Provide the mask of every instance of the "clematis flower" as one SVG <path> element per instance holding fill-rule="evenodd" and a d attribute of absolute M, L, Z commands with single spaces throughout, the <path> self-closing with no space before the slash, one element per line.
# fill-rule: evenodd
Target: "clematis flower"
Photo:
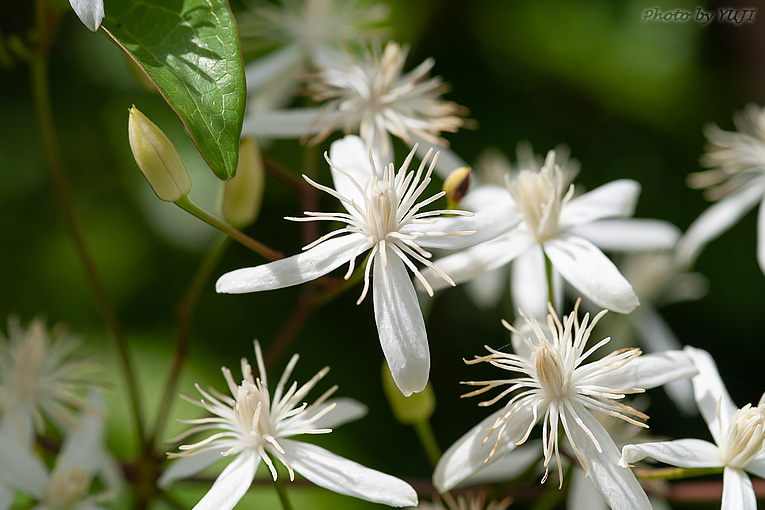
<path fill-rule="evenodd" d="M 69 0 L 70 5 L 84 25 L 92 31 L 97 31 L 104 17 L 104 9 L 103 0 Z"/>
<path fill-rule="evenodd" d="M 196 386 L 205 399 L 198 401 L 186 396 L 188 401 L 210 412 L 212 417 L 182 421 L 195 426 L 177 440 L 199 432 L 216 431 L 213 435 L 194 444 L 180 446 L 180 452 L 169 457 L 181 457 L 158 481 L 164 486 L 174 479 L 195 474 L 222 457 L 234 457 L 231 462 L 218 477 L 208 492 L 194 508 L 199 509 L 231 510 L 247 491 L 261 462 L 266 464 L 274 480 L 278 478 L 274 458 L 286 467 L 292 481 L 296 471 L 315 484 L 341 494 L 398 507 L 417 505 L 416 491 L 404 481 L 345 459 L 317 446 L 290 439 L 299 434 L 323 434 L 331 432 L 331 425 L 338 425 L 357 413 L 359 404 L 343 404 L 344 410 L 336 420 L 328 419 L 328 413 L 339 411 L 337 402 L 326 401 L 338 386 L 332 387 L 309 406 L 304 400 L 308 393 L 330 371 L 327 366 L 300 388 L 296 382 L 287 387 L 288 380 L 298 360 L 298 355 L 293 356 L 278 383 L 272 397 L 269 390 L 260 345 L 256 340 L 255 346 L 258 374 L 256 378 L 247 360 L 242 358 L 242 383 L 236 384 L 230 371 L 223 367 L 223 372 L 231 394 L 231 398 L 212 389 L 209 393 Z"/>
<path fill-rule="evenodd" d="M 757 257 L 761 269 L 765 274 L 765 110 L 751 103 L 744 111 L 737 114 L 734 119 L 738 132 L 726 132 L 713 125 L 708 126 L 705 131 L 708 140 L 707 151 L 700 163 L 712 169 L 689 175 L 688 180 L 690 186 L 699 189 L 706 188 L 705 195 L 709 200 L 719 200 L 698 217 L 688 229 L 678 249 L 678 259 L 687 266 L 693 264 L 704 247 L 728 229 L 759 202 Z"/>
<path fill-rule="evenodd" d="M 408 73 L 403 72 L 408 49 L 392 42 L 387 44 L 382 52 L 367 52 L 358 58 L 347 55 L 345 59 L 334 59 L 320 66 L 317 78 L 308 84 L 314 100 L 325 103 L 321 107 L 276 111 L 245 119 L 243 134 L 255 136 L 307 137 L 314 134 L 313 142 L 321 141 L 334 131 L 342 129 L 346 133 L 357 133 L 381 161 L 393 161 L 391 135 L 400 138 L 410 145 L 414 142 L 425 142 L 443 147 L 449 143 L 440 136 L 441 132 L 456 132 L 465 122 L 466 109 L 452 102 L 443 101 L 439 97 L 447 88 L 440 78 L 427 76 L 435 62 L 430 58 Z"/>
<path fill-rule="evenodd" d="M 556 460 L 561 486 L 563 475 L 560 457 L 559 436 L 565 435 L 575 455 L 586 474 L 613 509 L 651 509 L 648 499 L 633 473 L 616 467 L 620 454 L 613 440 L 591 412 L 601 412 L 640 427 L 647 427 L 641 420 L 648 419 L 645 414 L 619 402 L 627 395 L 635 394 L 670 381 L 695 375 L 696 370 L 686 352 L 671 351 L 643 356 L 637 348 L 618 350 L 586 365 L 582 362 L 611 339 L 605 338 L 585 351 L 585 347 L 594 326 L 603 315 L 605 310 L 591 320 L 587 313 L 580 323 L 577 302 L 574 311 L 561 321 L 550 305 L 546 323 L 549 335 L 535 319 L 518 312 L 534 333 L 534 337 L 526 336 L 505 322 L 506 327 L 522 338 L 525 352 L 513 354 L 497 351 L 487 346 L 488 354 L 465 362 L 469 364 L 487 362 L 499 368 L 520 373 L 523 377 L 485 381 L 471 381 L 464 384 L 481 387 L 464 396 L 472 396 L 482 394 L 494 388 L 504 388 L 497 396 L 478 405 L 490 406 L 513 394 L 503 408 L 486 418 L 451 446 L 438 462 L 433 477 L 434 484 L 439 491 L 446 491 L 527 441 L 536 423 L 542 420 L 542 439 L 546 480 L 553 455 Z"/>
<path fill-rule="evenodd" d="M 243 13 L 238 18 L 243 47 L 276 47 L 272 51 L 245 66 L 248 97 L 247 117 L 260 114 L 285 105 L 298 91 L 303 76 L 316 65 L 335 59 L 342 54 L 340 47 L 351 42 L 363 42 L 386 35 L 387 31 L 382 25 L 389 14 L 389 7 L 383 3 L 361 0 L 283 0 L 277 5 L 261 2 L 251 11 Z"/>
<path fill-rule="evenodd" d="M 7 339 L 0 332 L 0 408 L 5 419 L 15 420 L 14 428 L 20 433 L 19 439 L 25 444 L 30 444 L 36 431 L 42 433 L 45 428 L 45 417 L 49 418 L 59 427 L 65 428 L 75 423 L 73 412 L 85 408 L 85 388 L 93 384 L 92 373 L 95 365 L 90 360 L 76 357 L 75 352 L 79 345 L 77 340 L 60 329 L 54 329 L 52 335 L 48 332 L 42 319 L 35 319 L 24 329 L 16 318 L 10 318 Z"/>
<path fill-rule="evenodd" d="M 0 457 L 0 481 L 12 490 L 22 492 L 38 502 L 31 510 L 65 509 L 72 510 L 100 510 L 108 508 L 100 503 L 116 498 L 122 482 L 119 465 L 108 454 L 105 448 L 105 406 L 98 392 L 92 391 L 88 398 L 88 406 L 78 423 L 68 430 L 54 467 L 50 472 L 40 458 L 27 446 L 19 443 L 18 438 L 7 433 L 12 428 L 0 427 L 0 446 L 4 454 Z M 103 490 L 98 493 L 91 493 L 91 485 L 96 477 L 100 480 Z M 13 500 L 3 502 L 6 506 Z"/>
<path fill-rule="evenodd" d="M 626 466 L 648 457 L 675 466 L 689 468 L 723 467 L 722 510 L 756 510 L 757 504 L 755 493 L 747 472 L 765 479 L 765 393 L 755 408 L 750 403 L 739 409 L 734 405 L 721 379 L 714 361 L 709 352 L 686 346 L 686 351 L 698 368 L 698 375 L 692 379 L 696 402 L 716 444 L 697 439 L 682 439 L 673 441 L 627 445 L 622 450 L 621 466 Z"/>
<path fill-rule="evenodd" d="M 349 136 L 332 144 L 328 161 L 331 166 L 335 190 L 305 178 L 310 184 L 338 199 L 348 212 L 306 212 L 305 218 L 287 218 L 296 221 L 338 221 L 346 225 L 305 246 L 303 253 L 260 266 L 236 270 L 221 276 L 216 285 L 217 291 L 223 293 L 243 293 L 283 288 L 318 278 L 348 262 L 347 279 L 354 273 L 356 257 L 365 252 L 370 251 L 364 270 L 364 286 L 357 303 L 361 303 L 367 294 L 372 280 L 375 317 L 383 351 L 397 386 L 406 395 L 423 390 L 428 380 L 430 360 L 426 330 L 414 287 L 407 273 L 408 268 L 432 296 L 433 291 L 416 266 L 416 261 L 424 265 L 449 284 L 453 284 L 449 276 L 432 263 L 427 248 L 458 248 L 470 244 L 464 239 L 476 231 L 474 218 L 438 217 L 444 214 L 471 215 L 463 211 L 434 211 L 422 212 L 422 208 L 443 196 L 443 191 L 416 204 L 430 181 L 436 157 L 425 171 L 430 155 L 424 159 L 416 172 L 409 172 L 408 168 L 414 154 L 414 149 L 396 173 L 392 163 L 379 174 L 363 143 L 358 137 Z M 490 215 L 476 220 L 489 225 L 496 224 Z M 485 231 L 491 233 L 494 226 Z"/>
<path fill-rule="evenodd" d="M 503 211 L 505 222 L 521 222 L 517 228 L 509 230 L 494 239 L 438 260 L 436 264 L 458 284 L 513 262 L 513 296 L 517 307 L 541 315 L 548 301 L 546 259 L 552 264 L 555 289 L 559 287 L 559 275 L 583 295 L 599 306 L 622 313 L 630 313 L 640 302 L 630 284 L 601 250 L 645 250 L 673 246 L 679 234 L 675 226 L 656 220 L 625 219 L 633 213 L 640 187 L 637 182 L 625 179 L 614 181 L 579 196 L 574 197 L 574 187 L 554 151 L 550 151 L 542 168 L 537 171 L 525 169 L 521 171 L 503 187 L 488 185 L 479 187 L 469 192 L 461 203 L 464 208 L 478 212 L 485 210 Z M 434 289 L 445 287 L 432 272 L 424 270 L 423 274 Z"/>

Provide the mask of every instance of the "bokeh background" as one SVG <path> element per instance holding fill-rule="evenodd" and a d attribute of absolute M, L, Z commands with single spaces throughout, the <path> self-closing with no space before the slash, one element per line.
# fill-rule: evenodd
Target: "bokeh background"
<path fill-rule="evenodd" d="M 433 72 L 452 85 L 447 98 L 468 107 L 477 127 L 447 136 L 454 151 L 471 164 L 486 148 L 497 148 L 514 161 L 517 143 L 528 140 L 541 154 L 563 142 L 582 166 L 576 183 L 590 189 L 618 178 L 633 178 L 643 185 L 636 216 L 666 219 L 684 230 L 710 204 L 685 184 L 685 175 L 698 170 L 705 143 L 702 128 L 708 121 L 733 130 L 732 114 L 748 103 L 765 104 L 765 4 L 753 1 L 713 2 L 633 0 L 527 1 L 390 0 L 392 38 L 411 47 L 408 70 L 430 56 L 437 61 Z M 162 97 L 143 88 L 117 47 L 101 34 L 91 34 L 69 13 L 61 25 L 51 62 L 52 99 L 77 213 L 134 355 L 149 414 L 154 413 L 174 344 L 174 309 L 196 268 L 220 234 L 153 195 L 133 161 L 127 141 L 127 110 L 133 103 L 158 124 L 176 145 L 193 177 L 192 200 L 217 213 L 221 189 Z M 70 241 L 54 192 L 32 106 L 28 68 L 11 58 L 0 68 L 0 324 L 12 313 L 26 323 L 36 316 L 46 317 L 49 324 L 64 323 L 86 341 L 86 348 L 103 360 L 110 405 L 110 447 L 122 456 L 133 451 L 127 406 L 111 348 L 83 270 Z M 379 384 L 382 359 L 370 298 L 359 307 L 354 304 L 360 289 L 353 289 L 310 317 L 287 351 L 302 354 L 295 376 L 303 382 L 327 364 L 333 368 L 315 395 L 337 382 L 340 395 L 356 398 L 369 406 L 369 415 L 315 442 L 366 465 L 415 481 L 428 481 L 431 471 L 412 429 L 394 421 Z M 760 400 L 765 342 L 762 332 L 765 279 L 755 259 L 756 215 L 753 211 L 701 254 L 695 268 L 709 279 L 709 293 L 701 300 L 665 307 L 661 312 L 682 342 L 710 350 L 737 405 Z M 220 365 L 237 370 L 241 356 L 254 360 L 252 338 L 268 346 L 282 331 L 296 302 L 299 288 L 238 296 L 216 295 L 213 280 L 227 270 L 263 262 L 240 245 L 230 246 L 203 291 L 191 323 L 191 346 L 181 390 L 194 395 L 193 382 L 224 388 Z M 479 311 L 458 287 L 435 298 L 427 320 L 433 364 L 431 376 L 439 405 L 431 421 L 443 449 L 491 411 L 476 406 L 478 399 L 460 399 L 460 380 L 480 378 L 480 367 L 465 367 L 461 360 L 508 342 L 499 321 L 510 314 L 507 303 Z M 269 175 L 261 216 L 246 233 L 287 254 L 296 253 L 301 246 L 300 227 L 281 218 L 302 213 L 293 192 Z M 680 417 L 663 393 L 654 391 L 648 412 L 654 434 L 708 438 L 700 418 Z M 721 7 L 758 9 L 753 23 L 642 22 L 645 9 L 711 11 Z M 317 165 L 320 182 L 329 182 L 327 167 L 316 162 L 332 138 L 315 148 L 296 151 L 296 141 L 278 141 L 264 150 L 299 176 L 304 165 Z M 291 492 L 295 508 L 371 508 L 375 506 L 298 484 Z M 0 5 L 1 35 L 22 34 L 31 26 L 32 6 L 20 1 Z M 238 508 L 277 506 L 270 484 L 258 484 Z M 178 484 L 177 496 L 191 505 L 206 491 L 207 485 Z M 196 409 L 177 398 L 171 417 L 195 417 Z M 273 364 L 274 380 L 289 358 L 284 355 Z M 231 1 L 235 12 L 247 8 L 242 1 Z M 322 211 L 335 205 L 321 196 Z M 167 437 L 183 429 L 174 424 Z"/>

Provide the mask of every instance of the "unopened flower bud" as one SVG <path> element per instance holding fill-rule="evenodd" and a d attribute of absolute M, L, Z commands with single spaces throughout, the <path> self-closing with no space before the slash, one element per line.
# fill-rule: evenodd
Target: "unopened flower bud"
<path fill-rule="evenodd" d="M 164 201 L 174 202 L 186 196 L 191 188 L 191 180 L 187 170 L 174 146 L 163 132 L 134 106 L 130 110 L 128 131 L 130 144 L 135 160 L 157 196 Z"/>
<path fill-rule="evenodd" d="M 225 182 L 222 209 L 223 216 L 228 223 L 237 228 L 241 228 L 251 224 L 256 220 L 260 210 L 264 189 L 264 170 L 261 156 L 257 145 L 253 139 L 245 138 L 240 141 L 239 161 L 235 177 Z"/>
<path fill-rule="evenodd" d="M 382 373 L 383 385 L 383 389 L 394 416 L 401 424 L 413 425 L 428 420 L 434 412 L 436 405 L 435 397 L 430 383 L 427 384 L 424 390 L 407 397 L 403 395 L 393 379 L 387 363 L 383 363 Z"/>
<path fill-rule="evenodd" d="M 472 178 L 472 169 L 469 167 L 461 167 L 452 171 L 448 176 L 444 182 L 443 189 L 446 193 L 448 204 L 448 208 L 453 209 L 457 207 L 466 193 Z"/>

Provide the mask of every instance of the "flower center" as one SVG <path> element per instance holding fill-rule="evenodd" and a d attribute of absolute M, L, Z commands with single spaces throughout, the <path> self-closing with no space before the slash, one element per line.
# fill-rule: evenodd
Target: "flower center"
<path fill-rule="evenodd" d="M 727 432 L 722 440 L 720 447 L 720 458 L 727 467 L 742 468 L 755 456 L 762 452 L 765 447 L 765 405 L 753 408 L 749 404 L 736 411 Z"/>
<path fill-rule="evenodd" d="M 567 397 L 570 387 L 568 374 L 566 373 L 564 364 L 559 352 L 548 344 L 542 346 L 535 354 L 535 366 L 537 377 L 541 387 L 548 398 L 555 399 L 559 399 Z"/>
<path fill-rule="evenodd" d="M 265 446 L 268 437 L 273 437 L 273 427 L 271 421 L 269 399 L 269 395 L 260 390 L 258 386 L 244 379 L 238 388 L 237 397 L 234 406 L 237 422 L 240 427 L 242 440 L 256 447 Z"/>
<path fill-rule="evenodd" d="M 368 226 L 370 230 L 370 234 L 376 242 L 386 239 L 389 233 L 397 230 L 397 226 L 396 216 L 399 200 L 393 182 L 387 179 L 381 180 L 373 179 L 371 182 L 371 192 L 368 193 L 367 210 Z"/>
<path fill-rule="evenodd" d="M 56 473 L 51 480 L 46 496 L 46 501 L 51 508 L 62 509 L 70 508 L 81 501 L 86 493 L 90 485 L 90 477 L 88 471 L 82 468 L 73 468 L 68 470 Z"/>

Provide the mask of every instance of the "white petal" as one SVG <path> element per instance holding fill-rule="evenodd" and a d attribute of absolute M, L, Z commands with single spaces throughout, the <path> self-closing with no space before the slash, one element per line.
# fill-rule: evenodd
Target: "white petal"
<path fill-rule="evenodd" d="M 725 467 L 723 475 L 723 489 L 721 510 L 757 510 L 757 500 L 751 480 L 745 471 L 728 467 Z"/>
<path fill-rule="evenodd" d="M 570 487 L 567 499 L 567 508 L 570 510 L 609 510 L 608 505 L 593 484 L 585 477 L 585 473 L 583 469 L 574 469 L 569 478 Z"/>
<path fill-rule="evenodd" d="M 276 138 L 299 138 L 307 134 L 313 134 L 316 130 L 311 128 L 316 125 L 315 120 L 322 110 L 319 108 L 297 108 L 285 110 L 278 110 L 246 116 L 243 124 L 242 135 L 246 136 Z"/>
<path fill-rule="evenodd" d="M 486 242 L 434 261 L 435 265 L 451 277 L 455 283 L 462 283 L 488 271 L 504 266 L 535 243 L 528 235 L 511 231 L 492 241 Z M 450 285 L 429 268 L 421 272 L 434 289 L 441 289 Z"/>
<path fill-rule="evenodd" d="M 219 278 L 216 284 L 216 291 L 220 293 L 231 293 L 235 294 L 283 288 L 303 283 L 320 277 L 348 262 L 354 254 L 358 255 L 364 250 L 354 251 L 355 246 L 367 243 L 366 239 L 359 234 L 352 234 L 328 240 L 308 250 L 296 255 L 259 266 L 239 269 L 225 274 Z"/>
<path fill-rule="evenodd" d="M 674 247 L 678 240 L 681 233 L 679 229 L 670 223 L 661 220 L 645 219 L 608 219 L 593 222 L 571 228 L 568 233 L 586 238 L 600 248 L 606 251 L 643 251 L 669 249 Z"/>
<path fill-rule="evenodd" d="M 334 404 L 336 404 L 335 408 L 327 414 L 322 417 L 313 424 L 318 428 L 333 428 L 358 419 L 363 417 L 367 414 L 368 410 L 367 406 L 356 400 L 350 398 L 340 397 L 342 398 L 331 399 L 324 403 L 322 407 Z"/>
<path fill-rule="evenodd" d="M 245 70 L 246 81 L 248 94 L 254 93 L 285 74 L 292 75 L 296 74 L 301 65 L 302 59 L 302 53 L 297 45 L 289 45 L 274 51 L 246 65 Z"/>
<path fill-rule="evenodd" d="M 498 304 L 507 289 L 508 273 L 505 268 L 498 268 L 486 272 L 477 276 L 465 284 L 465 291 L 470 300 L 479 308 L 484 309 L 488 309 Z"/>
<path fill-rule="evenodd" d="M 699 372 L 697 376 L 692 379 L 694 390 L 694 395 L 701 414 L 707 424 L 715 442 L 719 444 L 723 436 L 727 431 L 730 422 L 737 409 L 730 397 L 725 386 L 722 381 L 713 358 L 707 351 L 687 346 L 684 350 L 690 355 Z"/>
<path fill-rule="evenodd" d="M 0 439 L 2 446 L 2 455 L 0 455 L 0 483 L 21 491 L 37 499 L 42 499 L 45 494 L 49 481 L 49 474 L 47 469 L 40 458 L 14 438 L 5 436 Z"/>
<path fill-rule="evenodd" d="M 445 236 L 422 236 L 417 239 L 416 243 L 425 248 L 452 249 L 461 249 L 492 240 L 514 228 L 521 222 L 522 218 L 515 210 L 499 206 L 485 208 L 477 212 L 472 216 L 445 216 L 434 218 L 430 224 L 412 224 L 404 226 L 401 231 L 405 233 L 412 232 L 460 232 L 475 231 L 475 233 L 467 235 Z"/>
<path fill-rule="evenodd" d="M 516 442 L 522 439 L 527 430 L 532 424 L 533 416 L 530 407 L 526 406 L 517 410 L 504 433 L 502 440 L 495 454 L 487 461 L 488 457 L 496 442 L 497 431 L 482 445 L 487 436 L 489 430 L 501 414 L 502 410 L 495 412 L 475 426 L 452 445 L 442 456 L 438 462 L 433 475 L 433 484 L 440 493 L 450 490 L 464 480 L 490 464 L 497 461 L 509 452 L 516 448 Z"/>
<path fill-rule="evenodd" d="M 742 190 L 719 201 L 708 208 L 693 222 L 679 242 L 677 248 L 677 256 L 680 263 L 691 267 L 705 246 L 728 229 L 751 209 L 762 198 L 765 191 L 765 183 L 759 183 L 742 188 Z"/>
<path fill-rule="evenodd" d="M 688 468 L 721 467 L 722 463 L 719 458 L 717 446 L 709 442 L 696 439 L 682 439 L 673 441 L 645 443 L 626 445 L 622 450 L 623 463 L 631 465 L 647 457 L 675 466 Z"/>
<path fill-rule="evenodd" d="M 616 370 L 602 375 L 596 375 L 586 379 L 588 384 L 618 389 L 637 388 L 650 389 L 677 380 L 691 378 L 699 373 L 690 356 L 683 350 L 667 351 L 642 355 Z"/>
<path fill-rule="evenodd" d="M 549 300 L 547 279 L 544 254 L 540 245 L 535 245 L 516 258 L 513 262 L 511 270 L 511 291 L 514 308 L 520 309 L 527 315 L 534 316 L 541 319 L 547 315 L 547 304 Z"/>
<path fill-rule="evenodd" d="M 379 252 L 375 257 L 373 271 L 373 292 L 375 317 L 382 348 L 394 380 L 405 397 L 424 389 L 428 381 L 430 366 L 430 357 L 426 329 L 414 287 L 400 258 L 387 249 L 387 266 L 382 263 L 382 257 Z"/>
<path fill-rule="evenodd" d="M 361 138 L 354 135 L 349 135 L 332 143 L 330 149 L 329 156 L 332 162 L 355 180 L 357 185 L 353 183 L 349 178 L 333 168 L 331 170 L 335 190 L 341 195 L 355 202 L 363 209 L 365 208 L 365 198 L 362 192 L 358 189 L 357 184 L 364 191 L 366 183 L 373 177 L 373 172 L 369 158 L 369 152 Z M 356 211 L 343 203 L 344 207 L 353 215 L 357 215 Z M 376 160 L 375 167 L 378 173 L 382 170 L 380 162 Z"/>
<path fill-rule="evenodd" d="M 765 273 L 765 201 L 764 199 L 759 208 L 757 223 L 757 259 L 762 272 Z"/>
<path fill-rule="evenodd" d="M 465 196 L 460 204 L 460 208 L 476 212 L 491 207 L 500 207 L 509 210 L 517 210 L 517 205 L 506 188 L 502 186 L 491 184 L 487 184 L 471 189 Z"/>
<path fill-rule="evenodd" d="M 606 218 L 632 216 L 640 190 L 640 186 L 635 180 L 621 179 L 606 184 L 572 199 L 561 211 L 560 219 L 561 227 L 565 229 L 575 226 Z"/>
<path fill-rule="evenodd" d="M 554 267 L 566 281 L 573 285 L 576 289 L 599 306 L 621 313 L 629 313 L 638 305 L 639 301 L 631 286 L 614 265 L 595 245 L 585 239 L 563 234 L 558 238 L 544 242 L 544 251 L 550 259 Z"/>
<path fill-rule="evenodd" d="M 15 497 L 15 491 L 1 484 L 0 485 L 0 510 L 8 510 L 13 502 Z"/>
<path fill-rule="evenodd" d="M 543 456 L 542 449 L 543 448 L 541 440 L 535 440 L 533 441 L 528 441 L 507 454 L 488 464 L 483 468 L 457 485 L 457 487 L 474 485 L 506 482 L 515 479 L 524 473 L 532 466 L 538 462 L 541 471 L 542 465 L 541 460 Z"/>
<path fill-rule="evenodd" d="M 244 450 L 231 462 L 217 478 L 205 496 L 194 506 L 193 510 L 232 510 L 249 488 L 258 468 L 260 459 L 255 453 L 249 450 Z"/>
<path fill-rule="evenodd" d="M 79 423 L 70 430 L 65 439 L 58 457 L 54 472 L 67 471 L 72 468 L 78 468 L 86 470 L 89 474 L 93 475 L 103 460 L 104 448 L 103 438 L 105 421 L 105 405 L 98 391 L 92 390 L 87 401 L 88 406 L 82 416 Z"/>
<path fill-rule="evenodd" d="M 92 31 L 97 31 L 104 17 L 104 9 L 103 0 L 70 0 L 70 4 L 73 9 L 83 24 Z"/>
<path fill-rule="evenodd" d="M 335 492 L 365 500 L 397 507 L 417 506 L 417 494 L 411 486 L 402 480 L 378 471 L 366 467 L 337 455 L 317 446 L 288 439 L 280 439 L 280 444 L 285 451 L 285 456 L 295 471 L 313 483 Z"/>
<path fill-rule="evenodd" d="M 589 466 L 589 478 L 593 484 L 613 510 L 651 510 L 651 505 L 648 498 L 634 474 L 630 469 L 618 467 L 621 454 L 608 433 L 593 415 L 579 404 L 572 401 L 572 403 L 583 423 L 597 440 L 602 451 L 598 451 L 589 435 L 568 415 L 570 433 L 574 442 Z"/>
<path fill-rule="evenodd" d="M 204 451 L 188 457 L 181 457 L 171 462 L 169 466 L 158 479 L 158 485 L 163 488 L 167 488 L 176 481 L 187 478 L 199 473 L 214 463 L 225 458 L 220 454 L 227 449 L 213 450 Z"/>
<path fill-rule="evenodd" d="M 760 453 L 748 462 L 745 467 L 745 470 L 761 478 L 765 478 L 765 453 Z"/>

